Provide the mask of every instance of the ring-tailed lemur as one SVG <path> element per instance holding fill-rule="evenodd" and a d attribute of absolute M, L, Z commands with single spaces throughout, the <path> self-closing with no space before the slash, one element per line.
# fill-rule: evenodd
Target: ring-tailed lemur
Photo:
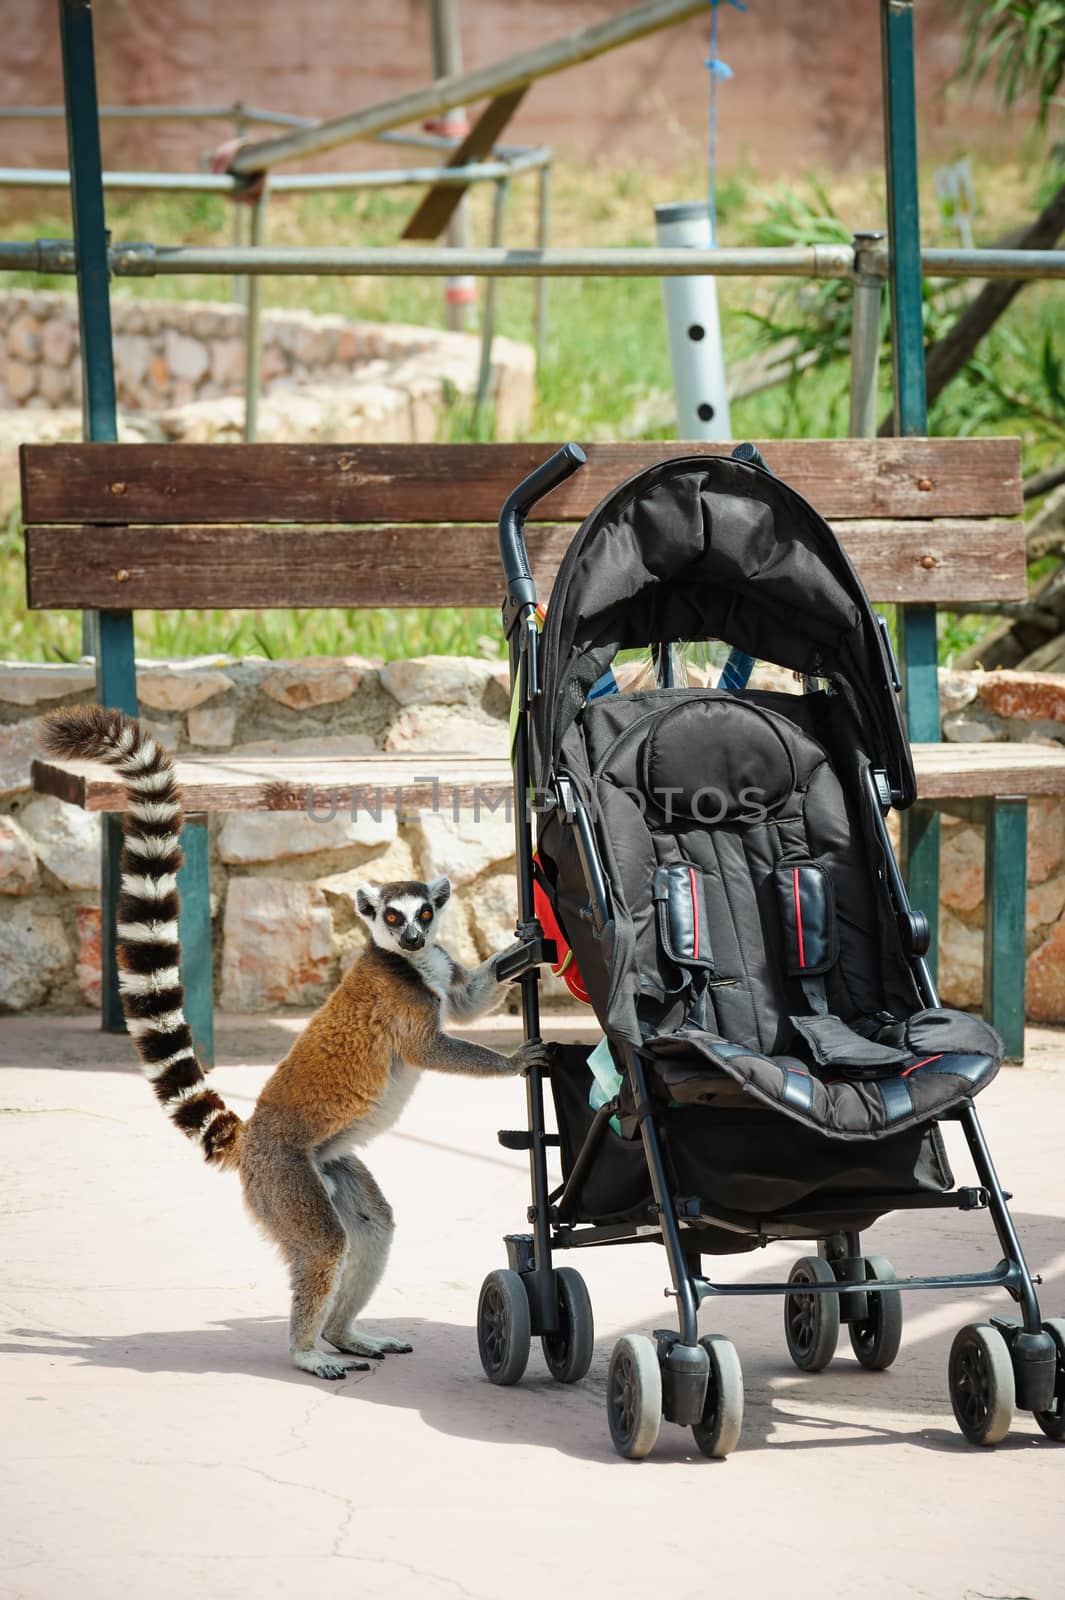
<path fill-rule="evenodd" d="M 201 1147 L 209 1164 L 239 1170 L 248 1207 L 287 1258 L 292 1284 L 290 1351 L 296 1367 L 330 1380 L 368 1364 L 347 1357 L 410 1350 L 403 1341 L 360 1332 L 352 1322 L 381 1280 L 394 1230 L 391 1209 L 353 1148 L 392 1125 L 409 1097 L 421 1068 L 476 1075 L 510 1075 L 545 1059 L 546 1046 L 527 1043 L 511 1058 L 444 1033 L 446 1018 L 468 1019 L 487 1009 L 501 992 L 493 958 L 469 974 L 436 941 L 438 919 L 451 894 L 448 878 L 359 888 L 356 907 L 370 928 L 371 940 L 266 1083 L 249 1121 L 243 1122 L 205 1082 L 183 1010 L 176 875 L 181 862 L 182 803 L 170 757 L 141 725 L 116 711 L 86 706 L 55 712 L 44 720 L 43 747 L 54 757 L 104 760 L 118 770 L 128 790 L 117 931 L 122 1005 L 145 1072 L 172 1121 Z M 341 1355 L 318 1349 L 321 1334 Z"/>

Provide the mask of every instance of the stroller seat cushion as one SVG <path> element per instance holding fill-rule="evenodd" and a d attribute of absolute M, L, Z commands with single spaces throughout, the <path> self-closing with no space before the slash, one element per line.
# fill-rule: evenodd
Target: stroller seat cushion
<path fill-rule="evenodd" d="M 705 1031 L 685 1030 L 646 1043 L 660 1091 L 677 1104 L 712 1103 L 723 1073 L 759 1101 L 839 1139 L 873 1138 L 926 1122 L 976 1094 L 994 1078 L 1002 1062 L 1003 1048 L 997 1033 L 979 1019 L 944 1007 L 920 1011 L 898 1026 L 906 1042 L 899 1065 L 885 1063 L 875 1080 L 827 1074 L 840 1068 L 819 1069 L 791 1054 L 768 1056 Z"/>
<path fill-rule="evenodd" d="M 779 809 L 794 791 L 799 781 L 791 749 L 772 719 L 762 709 L 726 698 L 708 696 L 690 700 L 658 717 L 644 745 L 641 766 L 642 789 L 650 806 L 669 820 L 677 816 L 705 824 L 758 819 Z"/>

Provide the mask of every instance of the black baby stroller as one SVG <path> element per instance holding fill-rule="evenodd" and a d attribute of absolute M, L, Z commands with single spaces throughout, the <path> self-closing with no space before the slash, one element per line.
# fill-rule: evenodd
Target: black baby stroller
<path fill-rule="evenodd" d="M 753 446 L 667 461 L 624 481 L 580 527 L 558 572 L 541 632 L 522 528 L 531 506 L 585 461 L 570 444 L 524 481 L 509 498 L 499 520 L 516 719 L 513 744 L 521 948 L 508 970 L 521 981 L 526 1037 L 539 1037 L 538 964 L 557 958 L 534 911 L 534 874 L 576 959 L 606 1039 L 614 1086 L 593 1075 L 586 1048 L 556 1046 L 549 1073 L 527 1074 L 528 1130 L 500 1133 L 502 1144 L 531 1153 L 531 1231 L 505 1237 L 509 1266 L 485 1279 L 477 1314 L 481 1363 L 493 1383 L 517 1382 L 536 1334 L 557 1380 L 579 1381 L 592 1361 L 593 1313 L 581 1275 L 552 1263 L 556 1251 L 656 1238 L 665 1246 L 680 1327 L 617 1341 L 606 1386 L 610 1434 L 622 1456 L 646 1456 L 664 1418 L 690 1427 L 704 1454 L 724 1457 L 738 1442 L 744 1402 L 739 1358 L 729 1339 L 697 1332 L 700 1303 L 734 1293 L 784 1295 L 787 1348 L 799 1368 L 815 1372 L 831 1360 L 843 1321 L 862 1366 L 886 1369 L 900 1349 L 903 1289 L 1002 1285 L 1022 1315 L 962 1329 L 950 1350 L 949 1391 L 960 1429 L 975 1444 L 1002 1440 L 1016 1405 L 1032 1411 L 1050 1438 L 1065 1438 L 1065 1321 L 1042 1322 L 1034 1287 L 972 1102 L 1002 1062 L 1001 1040 L 979 1018 L 941 1007 L 925 960 L 927 920 L 910 907 L 884 819 L 890 808 L 911 806 L 917 794 L 889 636 L 831 530 L 804 500 L 770 474 Z M 993 1271 L 898 1281 L 887 1260 L 863 1253 L 859 1235 L 887 1211 L 937 1207 L 988 1209 L 1004 1258 Z M 797 1262 L 786 1283 L 717 1284 L 703 1274 L 702 1257 L 751 1250 L 773 1239 L 812 1239 L 818 1251 Z M 718 640 L 731 650 L 716 688 L 674 686 L 675 641 Z M 621 650 L 652 646 L 658 687 L 619 694 L 610 668 Z M 938 1123 L 960 1121 L 979 1181 L 955 1187 Z M 746 686 L 755 658 L 795 672 L 806 692 L 761 691 Z M 550 1191 L 546 1147 L 559 1144 L 564 1182 Z M 549 1077 L 559 1133 L 546 1132 L 543 1076 Z"/>

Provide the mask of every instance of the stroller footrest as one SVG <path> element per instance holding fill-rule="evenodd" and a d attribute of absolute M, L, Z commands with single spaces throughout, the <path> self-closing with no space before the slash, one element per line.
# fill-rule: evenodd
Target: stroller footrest
<path fill-rule="evenodd" d="M 499 1130 L 496 1135 L 500 1145 L 505 1148 L 515 1150 L 529 1150 L 533 1148 L 533 1134 L 527 1130 Z M 546 1133 L 541 1136 L 541 1141 L 546 1146 L 559 1146 L 560 1140 L 559 1135 Z"/>

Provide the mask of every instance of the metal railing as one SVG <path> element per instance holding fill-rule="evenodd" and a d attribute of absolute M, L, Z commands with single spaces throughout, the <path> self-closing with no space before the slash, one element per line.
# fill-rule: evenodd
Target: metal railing
<path fill-rule="evenodd" d="M 252 187 L 252 198 L 235 207 L 233 257 L 264 251 L 269 194 L 317 193 L 414 187 L 469 187 L 483 182 L 494 185 L 491 245 L 502 248 L 506 200 L 512 178 L 538 173 L 537 248 L 547 250 L 551 223 L 550 148 L 497 144 L 491 157 L 459 166 L 430 165 L 325 173 L 277 174 Z M 238 101 L 226 106 L 101 106 L 99 119 L 231 121 L 239 139 L 253 124 L 311 131 L 319 119 L 249 107 Z M 262 362 L 262 299 L 259 279 L 252 269 L 226 266 L 222 249 L 215 270 L 234 276 L 233 299 L 245 307 L 244 436 L 250 442 L 256 438 Z M 103 189 L 110 192 L 217 193 L 239 199 L 249 191 L 249 181 L 230 171 L 178 173 L 114 170 L 102 172 Z M 475 422 L 488 398 L 497 309 L 495 282 L 489 275 L 481 319 L 481 349 L 474 405 Z M 75 271 L 72 255 L 69 267 L 63 241 L 40 241 L 30 258 L 7 257 L 8 246 L 0 246 L 0 269 L 63 273 Z M 69 170 L 4 167 L 0 169 L 0 189 L 70 190 Z M 450 154 L 461 141 L 440 132 L 390 130 L 377 135 L 377 142 Z M 62 120 L 65 114 L 63 106 L 0 107 L 0 121 Z M 534 335 L 538 362 L 542 360 L 547 330 L 547 276 L 537 278 Z M 116 262 L 110 267 L 115 276 L 150 275 L 147 271 L 134 272 Z M 451 252 L 451 277 L 464 272 Z"/>

